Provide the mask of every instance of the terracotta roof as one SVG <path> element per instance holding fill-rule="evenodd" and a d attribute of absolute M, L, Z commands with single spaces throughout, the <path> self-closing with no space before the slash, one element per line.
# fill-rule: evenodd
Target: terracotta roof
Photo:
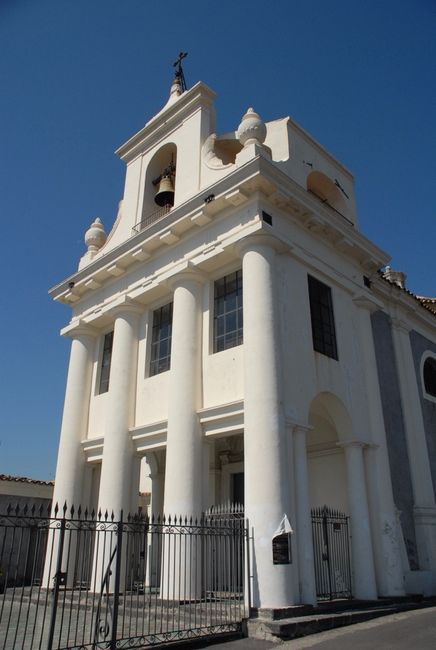
<path fill-rule="evenodd" d="M 416 296 L 417 300 L 427 309 L 436 315 L 436 298 L 433 298 L 421 296 Z"/>
<path fill-rule="evenodd" d="M 30 484 L 39 485 L 49 485 L 54 486 L 54 481 L 52 480 L 48 481 L 33 479 L 27 477 L 8 475 L 0 474 L 0 481 L 8 481 L 13 482 Z"/>
<path fill-rule="evenodd" d="M 390 280 L 384 276 L 382 271 L 380 269 L 378 272 L 379 278 L 380 278 L 392 286 L 396 286 L 398 290 L 406 293 L 412 297 L 425 309 L 431 313 L 436 317 L 436 298 L 432 298 L 428 297 L 418 296 L 408 289 L 401 287 L 396 283 Z"/>

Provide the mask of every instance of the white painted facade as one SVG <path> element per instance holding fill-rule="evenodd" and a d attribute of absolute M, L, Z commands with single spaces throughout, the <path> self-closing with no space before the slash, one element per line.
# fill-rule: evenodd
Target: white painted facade
<path fill-rule="evenodd" d="M 198 515 L 208 507 L 234 499 L 235 476 L 244 472 L 245 509 L 253 534 L 253 606 L 264 608 L 279 608 L 316 600 L 309 507 L 328 505 L 351 516 L 353 592 L 358 599 L 405 594 L 405 589 L 436 591 L 436 507 L 412 355 L 404 332 L 412 328 L 435 341 L 435 316 L 377 274 L 390 258 L 358 231 L 352 174 L 288 117 L 265 123 L 250 109 L 235 132 L 216 136 L 212 91 L 201 82 L 182 94 L 174 85 L 168 104 L 117 152 L 126 165 L 125 189 L 116 220 L 107 240 L 102 225 L 96 221 L 86 235 L 87 250 L 77 272 L 50 291 L 54 299 L 72 305 L 72 319 L 62 332 L 72 343 L 55 486 L 54 500 L 125 512 L 138 508 L 138 491 L 151 493 L 151 510 L 155 513 Z M 394 502 L 370 315 L 379 309 L 395 317 L 394 340 L 402 394 L 407 403 L 404 412 L 416 511 L 417 546 L 423 561 L 411 577 Z M 243 344 L 213 353 L 214 282 L 241 269 L 243 281 Z M 338 360 L 314 351 L 308 289 L 308 274 L 331 288 L 338 354 Z M 149 376 L 153 311 L 173 301 L 171 369 Z M 144 220 L 156 210 L 154 181 L 172 159 L 176 167 L 174 204 L 165 216 L 144 226 Z M 291 565 L 272 564 L 271 539 L 285 513 L 293 526 Z M 104 335 L 114 331 L 108 392 L 99 394 Z"/>

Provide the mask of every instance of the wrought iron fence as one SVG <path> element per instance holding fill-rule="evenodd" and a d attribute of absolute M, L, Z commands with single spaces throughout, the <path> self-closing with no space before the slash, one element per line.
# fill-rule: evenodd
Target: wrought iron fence
<path fill-rule="evenodd" d="M 325 507 L 312 509 L 312 530 L 314 551 L 315 573 L 317 596 L 319 600 L 331 600 L 339 598 L 352 598 L 348 518 L 343 512 Z"/>
<path fill-rule="evenodd" d="M 117 648 L 137 648 L 238 630 L 247 614 L 247 605 L 244 598 L 246 530 L 243 518 L 216 517 L 209 512 L 198 520 L 183 518 L 150 518 L 139 515 L 117 520 L 111 515 L 56 507 L 53 512 L 33 509 L 9 509 L 0 518 L 0 647 L 6 650 L 47 650 Z"/>

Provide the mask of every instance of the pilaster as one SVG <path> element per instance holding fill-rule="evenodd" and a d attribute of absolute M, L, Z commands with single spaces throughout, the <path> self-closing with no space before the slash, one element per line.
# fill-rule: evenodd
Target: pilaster
<path fill-rule="evenodd" d="M 420 517 L 420 512 L 436 512 L 436 506 L 421 406 L 415 369 L 409 335 L 410 328 L 402 319 L 392 318 L 392 330 L 397 367 L 401 396 L 401 404 L 403 413 L 414 498 L 414 515 L 419 563 L 421 569 L 436 570 L 436 526 L 429 523 L 428 517 Z"/>
<path fill-rule="evenodd" d="M 296 501 L 296 537 L 297 541 L 300 584 L 300 592 L 301 602 L 305 604 L 316 604 L 317 600 L 316 591 L 312 529 L 307 458 L 306 433 L 312 428 L 295 425 L 292 429 L 294 456 L 294 478 Z"/>
<path fill-rule="evenodd" d="M 337 443 L 344 449 L 347 472 L 347 482 L 350 511 L 351 536 L 352 544 L 352 558 L 354 581 L 354 597 L 361 599 L 377 599 L 377 592 L 375 574 L 369 514 L 363 454 L 364 443 L 354 440 Z"/>
<path fill-rule="evenodd" d="M 357 308 L 357 314 L 361 354 L 360 360 L 367 399 L 368 422 L 370 437 L 373 442 L 364 452 L 365 465 L 368 478 L 368 500 L 370 515 L 378 593 L 383 596 L 398 596 L 404 594 L 404 573 L 402 565 L 399 535 L 401 535 L 395 510 L 391 479 L 383 412 L 371 322 L 371 313 L 380 308 L 379 302 L 364 296 L 356 296 L 353 301 Z"/>

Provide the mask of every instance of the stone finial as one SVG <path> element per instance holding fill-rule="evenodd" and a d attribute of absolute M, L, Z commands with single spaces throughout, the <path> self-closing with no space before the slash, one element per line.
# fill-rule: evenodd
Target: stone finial
<path fill-rule="evenodd" d="M 244 147 L 251 144 L 262 145 L 265 140 L 267 131 L 265 124 L 257 113 L 250 107 L 242 118 L 236 134 L 239 141 Z"/>
<path fill-rule="evenodd" d="M 393 270 L 390 266 L 386 266 L 383 272 L 383 277 L 392 283 L 403 289 L 405 289 L 406 278 L 406 274 L 400 271 Z"/>
<path fill-rule="evenodd" d="M 170 99 L 175 99 L 179 97 L 182 93 L 182 87 L 179 76 L 178 78 L 176 75 L 172 83 L 170 91 Z"/>
<path fill-rule="evenodd" d="M 103 246 L 107 240 L 107 236 L 100 218 L 97 217 L 86 232 L 84 238 L 85 244 L 88 249 L 88 254 L 94 256 Z"/>

